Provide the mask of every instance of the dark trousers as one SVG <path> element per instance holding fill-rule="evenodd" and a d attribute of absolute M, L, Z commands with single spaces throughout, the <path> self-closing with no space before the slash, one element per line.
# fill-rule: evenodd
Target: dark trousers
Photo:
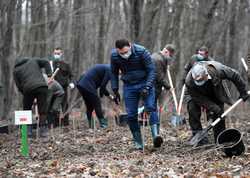
<path fill-rule="evenodd" d="M 64 95 L 59 96 L 55 96 L 54 94 L 50 100 L 49 104 L 48 115 L 48 121 L 49 125 L 53 124 L 54 128 L 55 127 L 59 126 L 59 122 L 60 112 L 61 107 Z"/>
<path fill-rule="evenodd" d="M 101 119 L 104 118 L 103 111 L 101 106 L 101 102 L 99 98 L 96 94 L 94 94 L 83 88 L 79 87 L 78 88 L 78 89 L 82 96 L 85 103 L 86 109 L 86 114 L 89 121 L 91 120 L 92 116 L 92 112 L 95 111 L 96 115 L 99 118 L 97 119 Z"/>
<path fill-rule="evenodd" d="M 201 107 L 203 107 L 192 100 L 190 100 L 187 105 L 187 107 L 189 115 L 189 123 L 193 133 L 193 135 L 202 130 L 202 127 L 200 119 L 201 115 Z M 223 113 L 224 109 L 224 104 L 220 104 L 213 102 L 209 101 L 209 103 L 205 106 L 208 106 L 204 109 L 206 109 L 207 117 L 208 120 L 212 119 L 213 121 L 219 117 Z M 220 122 L 215 125 L 213 129 L 215 141 L 216 141 L 218 135 L 224 130 L 225 130 L 225 121 L 223 118 Z"/>
<path fill-rule="evenodd" d="M 40 125 L 44 125 L 46 124 L 47 108 L 47 96 L 48 88 L 46 87 L 39 87 L 29 92 L 24 94 L 23 101 L 23 109 L 26 110 L 31 110 L 32 108 L 33 103 L 35 98 L 37 99 L 38 110 L 40 117 Z"/>
<path fill-rule="evenodd" d="M 68 109 L 69 106 L 68 101 L 68 92 L 67 87 L 63 87 L 64 91 L 64 94 L 62 104 L 62 112 L 65 113 Z M 69 124 L 69 114 L 66 114 L 63 119 L 63 124 L 64 126 L 68 126 Z"/>

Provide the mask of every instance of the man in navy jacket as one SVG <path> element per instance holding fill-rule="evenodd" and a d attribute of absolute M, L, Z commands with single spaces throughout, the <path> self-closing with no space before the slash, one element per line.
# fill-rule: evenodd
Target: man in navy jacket
<path fill-rule="evenodd" d="M 110 65 L 106 64 L 96 64 L 95 66 L 90 69 L 84 74 L 82 75 L 76 85 L 85 102 L 86 108 L 86 113 L 90 129 L 92 127 L 91 125 L 92 113 L 95 109 L 95 112 L 100 124 L 100 127 L 105 128 L 107 127 L 107 120 L 108 119 L 104 118 L 103 110 L 102 110 L 100 98 L 98 97 L 97 90 L 99 87 L 99 94 L 101 98 L 103 95 L 108 96 L 110 95 L 106 87 L 107 84 L 110 79 L 111 72 L 110 71 Z"/>
<path fill-rule="evenodd" d="M 125 102 L 126 110 L 128 117 L 128 124 L 132 134 L 136 148 L 137 149 L 143 149 L 143 145 L 142 140 L 140 128 L 138 121 L 138 106 L 140 98 L 143 100 L 146 112 L 154 112 L 156 109 L 154 101 L 155 99 L 154 83 L 155 77 L 155 68 L 150 55 L 149 51 L 142 46 L 136 44 L 132 44 L 126 39 L 120 39 L 115 42 L 115 47 L 111 53 L 111 70 L 112 74 L 111 79 L 111 84 L 115 97 L 115 101 L 117 104 L 120 102 L 119 85 L 119 73 L 121 73 L 121 79 L 124 83 L 123 88 L 123 94 Z"/>

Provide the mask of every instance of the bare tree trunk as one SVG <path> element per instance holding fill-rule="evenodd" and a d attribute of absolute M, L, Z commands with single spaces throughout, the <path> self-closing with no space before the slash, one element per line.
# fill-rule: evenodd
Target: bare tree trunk
<path fill-rule="evenodd" d="M 72 43 L 73 41 L 73 57 L 72 66 L 73 68 L 76 72 L 78 74 L 80 73 L 79 69 L 80 63 L 80 53 L 81 49 L 80 48 L 81 30 L 81 24 L 78 23 L 81 21 L 81 11 L 79 10 L 82 6 L 82 1 L 80 0 L 75 0 L 73 6 L 74 11 L 76 12 L 73 17 L 73 31 L 72 31 L 74 35 L 73 38 Z"/>
<path fill-rule="evenodd" d="M 10 59 L 11 53 L 13 49 L 12 47 L 13 33 L 13 27 L 15 16 L 15 14 L 16 0 L 8 1 L 1 0 L 0 3 L 1 12 L 0 31 L 0 52 L 1 74 L 1 78 L 3 86 L 3 95 L 0 99 L 3 100 L 3 105 L 0 106 L 1 115 L 0 116 L 4 119 L 8 118 L 11 107 L 12 101 L 13 84 L 11 78 L 11 72 L 12 74 Z"/>

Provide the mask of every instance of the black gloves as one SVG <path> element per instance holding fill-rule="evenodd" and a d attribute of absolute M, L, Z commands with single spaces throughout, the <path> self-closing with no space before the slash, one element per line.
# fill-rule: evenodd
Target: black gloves
<path fill-rule="evenodd" d="M 114 95 L 114 99 L 113 99 L 116 104 L 118 105 L 120 102 L 121 98 L 119 93 L 118 90 L 115 90 L 113 91 L 115 96 Z"/>
<path fill-rule="evenodd" d="M 110 95 L 106 88 L 100 88 L 99 91 L 99 96 L 102 97 L 104 96 L 102 95 L 109 96 Z"/>
<path fill-rule="evenodd" d="M 242 98 L 244 102 L 249 98 L 249 97 L 248 93 L 245 92 L 240 94 L 240 98 Z"/>
<path fill-rule="evenodd" d="M 181 85 L 183 86 L 185 83 L 185 78 L 181 79 Z"/>
<path fill-rule="evenodd" d="M 145 100 L 149 94 L 149 89 L 151 88 L 147 87 L 144 87 L 146 88 L 143 88 L 140 94 L 140 97 L 143 99 L 141 100 Z"/>
<path fill-rule="evenodd" d="M 163 86 L 166 91 L 170 90 L 171 88 L 168 84 L 164 84 Z"/>

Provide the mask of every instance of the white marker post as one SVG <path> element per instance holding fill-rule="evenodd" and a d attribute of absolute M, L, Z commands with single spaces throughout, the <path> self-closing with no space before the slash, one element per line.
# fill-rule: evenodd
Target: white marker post
<path fill-rule="evenodd" d="M 26 157 L 29 155 L 28 141 L 27 138 L 27 126 L 28 124 L 32 124 L 32 111 L 30 110 L 27 110 L 23 111 L 15 111 L 15 125 L 21 125 L 21 154 Z"/>

